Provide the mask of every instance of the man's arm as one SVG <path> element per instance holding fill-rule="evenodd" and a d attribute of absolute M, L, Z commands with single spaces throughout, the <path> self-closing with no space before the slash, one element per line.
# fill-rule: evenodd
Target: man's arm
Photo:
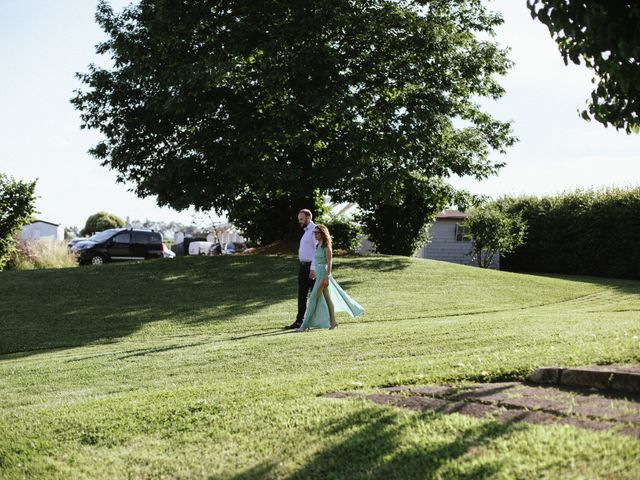
<path fill-rule="evenodd" d="M 309 278 L 313 280 L 314 278 L 315 280 L 315 274 L 316 266 L 315 253 L 312 257 L 312 261 L 310 269 L 310 273 Z M 316 242 L 314 237 L 312 233 L 311 242 L 313 249 L 311 250 L 315 252 Z"/>

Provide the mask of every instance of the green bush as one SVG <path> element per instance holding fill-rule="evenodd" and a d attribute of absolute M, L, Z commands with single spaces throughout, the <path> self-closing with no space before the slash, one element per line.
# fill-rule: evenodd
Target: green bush
<path fill-rule="evenodd" d="M 330 232 L 332 239 L 333 248 L 343 250 L 350 252 L 355 252 L 360 244 L 360 227 L 355 221 L 343 216 L 332 216 L 321 222 L 326 225 Z"/>
<path fill-rule="evenodd" d="M 418 175 L 409 175 L 402 178 L 397 178 L 395 183 L 370 187 L 376 190 L 374 201 L 358 204 L 362 212 L 358 219 L 362 225 L 363 231 L 374 245 L 376 253 L 411 256 L 429 239 L 429 225 L 446 205 L 453 203 L 460 204 L 465 196 L 464 192 L 457 192 L 440 178 L 428 178 Z"/>
<path fill-rule="evenodd" d="M 78 263 L 75 255 L 68 251 L 66 242 L 54 241 L 56 240 L 41 239 L 43 240 L 28 240 L 19 242 L 12 253 L 7 266 L 9 269 L 20 270 L 46 269 L 53 268 L 65 268 L 76 267 Z"/>
<path fill-rule="evenodd" d="M 600 190 L 583 190 L 546 197 L 506 197 L 496 200 L 495 205 L 507 214 L 520 215 L 527 224 L 528 232 L 525 244 L 504 256 L 501 262 L 501 269 L 520 272 L 537 272 L 590 275 L 620 278 L 640 278 L 640 188 L 626 189 L 613 188 Z"/>
<path fill-rule="evenodd" d="M 94 233 L 113 228 L 124 227 L 126 222 L 121 218 L 113 214 L 106 212 L 98 212 L 87 219 L 85 226 L 80 233 L 83 236 L 93 235 Z"/>
<path fill-rule="evenodd" d="M 26 223 L 30 220 L 31 216 L 35 211 L 35 190 L 36 182 L 26 182 L 18 181 L 4 174 L 0 173 L 0 270 L 2 270 L 13 251 L 15 247 L 15 242 L 13 235 Z"/>
<path fill-rule="evenodd" d="M 524 243 L 527 227 L 520 215 L 514 214 L 508 215 L 504 212 L 494 207 L 489 206 L 473 210 L 464 222 L 467 227 L 472 238 L 472 248 L 470 254 L 480 267 L 489 268 L 497 254 L 509 254 L 516 248 Z"/>

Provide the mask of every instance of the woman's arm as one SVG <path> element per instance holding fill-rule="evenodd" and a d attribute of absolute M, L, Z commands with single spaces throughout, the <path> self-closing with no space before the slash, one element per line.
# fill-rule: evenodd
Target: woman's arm
<path fill-rule="evenodd" d="M 325 247 L 325 252 L 327 264 L 326 262 L 326 270 L 327 276 L 328 278 L 331 274 L 332 268 L 332 251 L 330 247 Z"/>

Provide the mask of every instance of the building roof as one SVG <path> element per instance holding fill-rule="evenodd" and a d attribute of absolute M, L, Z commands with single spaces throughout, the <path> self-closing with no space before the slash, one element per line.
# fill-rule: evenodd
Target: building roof
<path fill-rule="evenodd" d="M 36 219 L 33 220 L 33 221 L 28 224 L 43 223 L 48 224 L 56 227 L 62 225 L 58 223 L 54 223 L 42 220 Z"/>
<path fill-rule="evenodd" d="M 456 210 L 450 209 L 442 212 L 436 216 L 436 220 L 461 220 L 465 219 L 468 215 L 467 213 Z"/>

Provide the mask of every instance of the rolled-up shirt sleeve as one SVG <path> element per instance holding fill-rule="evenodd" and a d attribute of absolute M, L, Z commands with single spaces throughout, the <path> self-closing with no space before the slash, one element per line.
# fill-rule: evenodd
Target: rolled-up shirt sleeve
<path fill-rule="evenodd" d="M 315 255 L 314 255 L 316 243 L 313 232 L 315 225 L 312 221 L 306 228 L 300 242 L 299 251 L 299 257 L 300 261 L 305 262 L 311 262 L 311 270 L 315 271 L 316 268 Z"/>

